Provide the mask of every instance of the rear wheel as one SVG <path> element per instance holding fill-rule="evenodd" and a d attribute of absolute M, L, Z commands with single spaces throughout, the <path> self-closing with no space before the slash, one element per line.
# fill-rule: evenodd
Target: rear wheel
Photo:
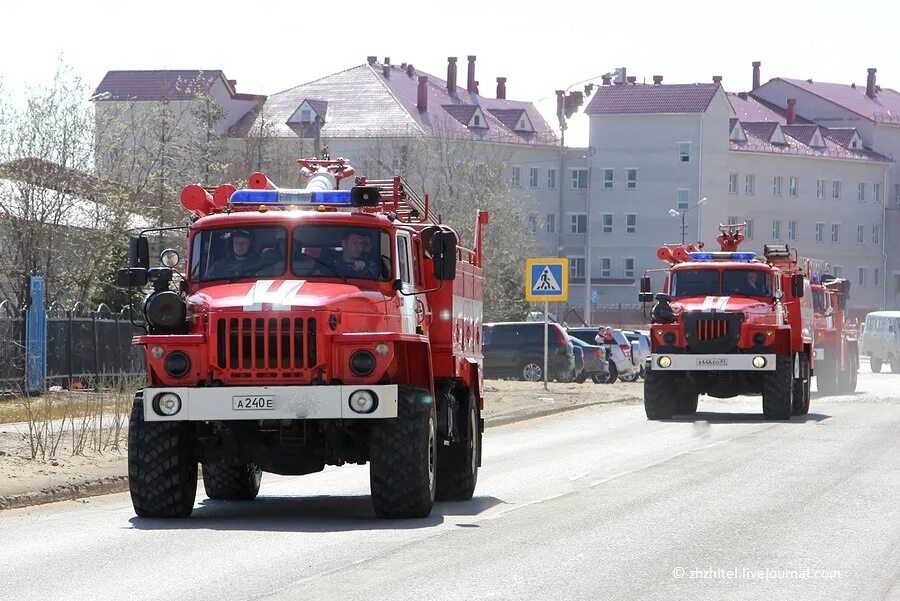
<path fill-rule="evenodd" d="M 437 429 L 434 403 L 429 392 L 425 389 L 411 386 L 398 386 L 398 418 L 382 421 L 374 426 L 370 440 L 370 484 L 373 506 L 378 518 L 417 518 L 426 517 L 430 514 L 435 497 L 437 460 Z"/>
<path fill-rule="evenodd" d="M 765 376 L 763 387 L 763 397 L 762 402 L 764 415 L 767 419 L 780 420 L 789 419 L 792 412 L 793 372 L 792 357 L 777 355 L 776 360 L 776 369 Z"/>
<path fill-rule="evenodd" d="M 639 371 L 635 369 L 630 372 L 626 374 L 622 374 L 619 379 L 624 382 L 634 382 L 638 379 Z"/>
<path fill-rule="evenodd" d="M 674 395 L 674 380 L 670 373 L 663 373 L 652 369 L 647 371 L 644 383 L 644 400 L 645 412 L 648 419 L 655 420 L 668 419 L 672 417 L 676 409 L 676 399 Z"/>
<path fill-rule="evenodd" d="M 594 377 L 594 382 L 597 383 L 607 384 L 611 384 L 615 383 L 618 378 L 618 372 L 616 367 L 614 363 L 610 362 L 608 365 L 608 372 Z"/>
<path fill-rule="evenodd" d="M 874 373 L 881 373 L 882 361 L 880 358 L 870 357 L 870 363 L 871 371 Z"/>
<path fill-rule="evenodd" d="M 811 396 L 811 379 L 809 373 L 808 362 L 808 358 L 806 354 L 801 354 L 800 359 L 801 363 L 800 368 L 801 377 L 794 380 L 793 386 L 792 415 L 804 415 L 808 414 Z"/>
<path fill-rule="evenodd" d="M 475 490 L 480 463 L 482 438 L 480 414 L 474 394 L 469 392 L 465 405 L 467 406 L 464 423 L 460 424 L 461 438 L 449 446 L 440 447 L 438 455 L 438 464 L 441 468 L 437 471 L 436 490 L 436 500 L 460 501 L 471 499 Z"/>
<path fill-rule="evenodd" d="M 575 382 L 580 384 L 584 383 L 587 379 L 587 375 L 583 370 L 575 380 Z"/>
<path fill-rule="evenodd" d="M 823 350 L 824 356 L 824 360 L 820 361 L 818 369 L 816 371 L 817 385 L 817 389 L 819 393 L 826 396 L 835 394 L 838 390 L 838 374 L 836 368 L 836 358 L 833 353 Z"/>
<path fill-rule="evenodd" d="M 217 500 L 252 500 L 256 498 L 261 484 L 262 471 L 258 465 L 252 463 L 236 464 L 221 462 L 202 464 L 203 483 L 206 493 L 209 498 Z"/>
<path fill-rule="evenodd" d="M 543 380 L 543 367 L 538 362 L 532 361 L 526 361 L 521 367 L 519 371 L 520 378 L 525 381 L 530 381 L 535 382 Z"/>
<path fill-rule="evenodd" d="M 851 349 L 851 358 L 850 365 L 851 363 L 850 377 L 848 385 L 848 393 L 852 393 L 856 392 L 858 380 L 859 361 L 859 357 L 855 349 Z"/>

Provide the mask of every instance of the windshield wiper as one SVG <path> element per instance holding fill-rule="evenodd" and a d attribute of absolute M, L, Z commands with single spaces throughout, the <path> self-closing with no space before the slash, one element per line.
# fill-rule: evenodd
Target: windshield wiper
<path fill-rule="evenodd" d="M 320 258 L 309 255 L 304 253 L 304 257 L 310 259 L 316 263 L 325 267 L 329 270 L 328 271 L 336 277 L 341 279 L 342 283 L 349 284 L 350 282 L 349 278 L 341 274 L 335 266 L 320 259 Z"/>

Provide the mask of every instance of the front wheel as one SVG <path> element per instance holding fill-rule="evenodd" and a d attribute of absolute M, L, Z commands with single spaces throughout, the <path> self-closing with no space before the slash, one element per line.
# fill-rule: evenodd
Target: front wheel
<path fill-rule="evenodd" d="M 763 387 L 763 412 L 766 419 L 779 420 L 789 419 L 792 411 L 793 383 L 793 366 L 792 357 L 778 355 L 776 359 L 776 370 L 765 375 Z"/>
<path fill-rule="evenodd" d="M 605 374 L 597 375 L 593 378 L 595 383 L 610 384 L 615 383 L 618 378 L 618 372 L 616 367 L 614 363 L 610 362 L 608 365 L 608 372 Z"/>
<path fill-rule="evenodd" d="M 380 518 L 420 518 L 429 516 L 435 499 L 437 460 L 437 428 L 434 402 L 428 390 L 403 384 L 398 391 L 398 418 L 381 421 L 374 425 L 370 439 L 370 485 L 374 512 Z"/>
<path fill-rule="evenodd" d="M 543 369 L 541 365 L 534 361 L 528 361 L 521 366 L 519 373 L 520 378 L 525 381 L 537 382 L 543 380 Z"/>
<path fill-rule="evenodd" d="M 624 382 L 633 382 L 637 381 L 639 374 L 639 370 L 634 369 L 626 374 L 622 374 L 619 379 Z"/>
<path fill-rule="evenodd" d="M 882 366 L 882 361 L 880 358 L 870 357 L 870 363 L 871 371 L 874 373 L 880 373 Z"/>
<path fill-rule="evenodd" d="M 653 420 L 670 419 L 676 411 L 676 404 L 674 394 L 674 380 L 670 374 L 651 369 L 647 371 L 644 383 L 644 405 L 647 418 Z"/>

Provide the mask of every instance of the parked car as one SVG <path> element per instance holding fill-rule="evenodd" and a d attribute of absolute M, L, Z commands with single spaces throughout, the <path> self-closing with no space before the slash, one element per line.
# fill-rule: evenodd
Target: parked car
<path fill-rule="evenodd" d="M 570 341 L 573 342 L 573 350 L 575 363 L 575 367 L 570 379 L 564 381 L 568 381 L 581 383 L 585 381 L 584 373 L 585 365 L 585 358 L 583 349 L 575 343 L 574 345 L 574 340 L 570 338 Z"/>
<path fill-rule="evenodd" d="M 646 360 L 650 357 L 651 353 L 650 347 L 649 332 L 637 330 L 622 330 L 622 332 L 629 341 L 631 346 L 632 354 L 632 363 L 638 368 L 640 377 L 644 376 Z"/>
<path fill-rule="evenodd" d="M 882 370 L 882 363 L 888 363 L 893 373 L 900 373 L 900 311 L 876 311 L 867 314 L 860 340 L 860 354 L 870 357 L 871 372 L 878 373 Z"/>
<path fill-rule="evenodd" d="M 572 336 L 571 339 L 577 352 L 582 350 L 584 358 L 584 368 L 580 374 L 576 379 L 577 382 L 582 383 L 589 379 L 596 383 L 601 383 L 609 379 L 609 364 L 607 358 L 607 351 L 605 347 L 594 344 L 589 344 L 579 338 Z"/>
<path fill-rule="evenodd" d="M 530 381 L 542 381 L 544 377 L 544 322 L 498 322 L 483 324 L 483 335 L 484 375 L 488 378 L 514 378 Z M 577 376 L 573 344 L 561 325 L 551 322 L 548 326 L 548 378 L 563 381 L 571 381 Z"/>
<path fill-rule="evenodd" d="M 620 330 L 609 328 L 609 334 L 612 342 L 603 341 L 598 339 L 599 328 L 587 326 L 583 327 L 573 327 L 566 330 L 569 334 L 591 344 L 599 344 L 609 350 L 607 358 L 609 363 L 608 374 L 604 383 L 614 383 L 619 377 L 625 381 L 634 381 L 638 377 L 640 370 L 632 364 L 630 343 Z"/>

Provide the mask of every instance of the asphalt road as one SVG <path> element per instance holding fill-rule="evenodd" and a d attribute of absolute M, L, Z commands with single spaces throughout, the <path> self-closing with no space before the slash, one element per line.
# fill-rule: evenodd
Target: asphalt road
<path fill-rule="evenodd" d="M 369 504 L 367 467 L 343 467 L 296 479 L 265 475 L 260 499 L 247 503 L 210 502 L 201 495 L 191 520 L 151 521 L 134 518 L 127 493 L 0 513 L 0 588 L 3 598 L 20 601 L 128 599 L 206 600 L 387 599 L 900 599 L 900 413 L 892 393 L 900 383 L 900 375 L 862 373 L 857 395 L 813 399 L 810 416 L 779 424 L 762 420 L 758 399 L 702 400 L 696 421 L 646 422 L 641 405 L 596 407 L 487 430 L 484 466 L 473 502 L 438 504 L 430 519 L 392 522 L 375 520 Z"/>

